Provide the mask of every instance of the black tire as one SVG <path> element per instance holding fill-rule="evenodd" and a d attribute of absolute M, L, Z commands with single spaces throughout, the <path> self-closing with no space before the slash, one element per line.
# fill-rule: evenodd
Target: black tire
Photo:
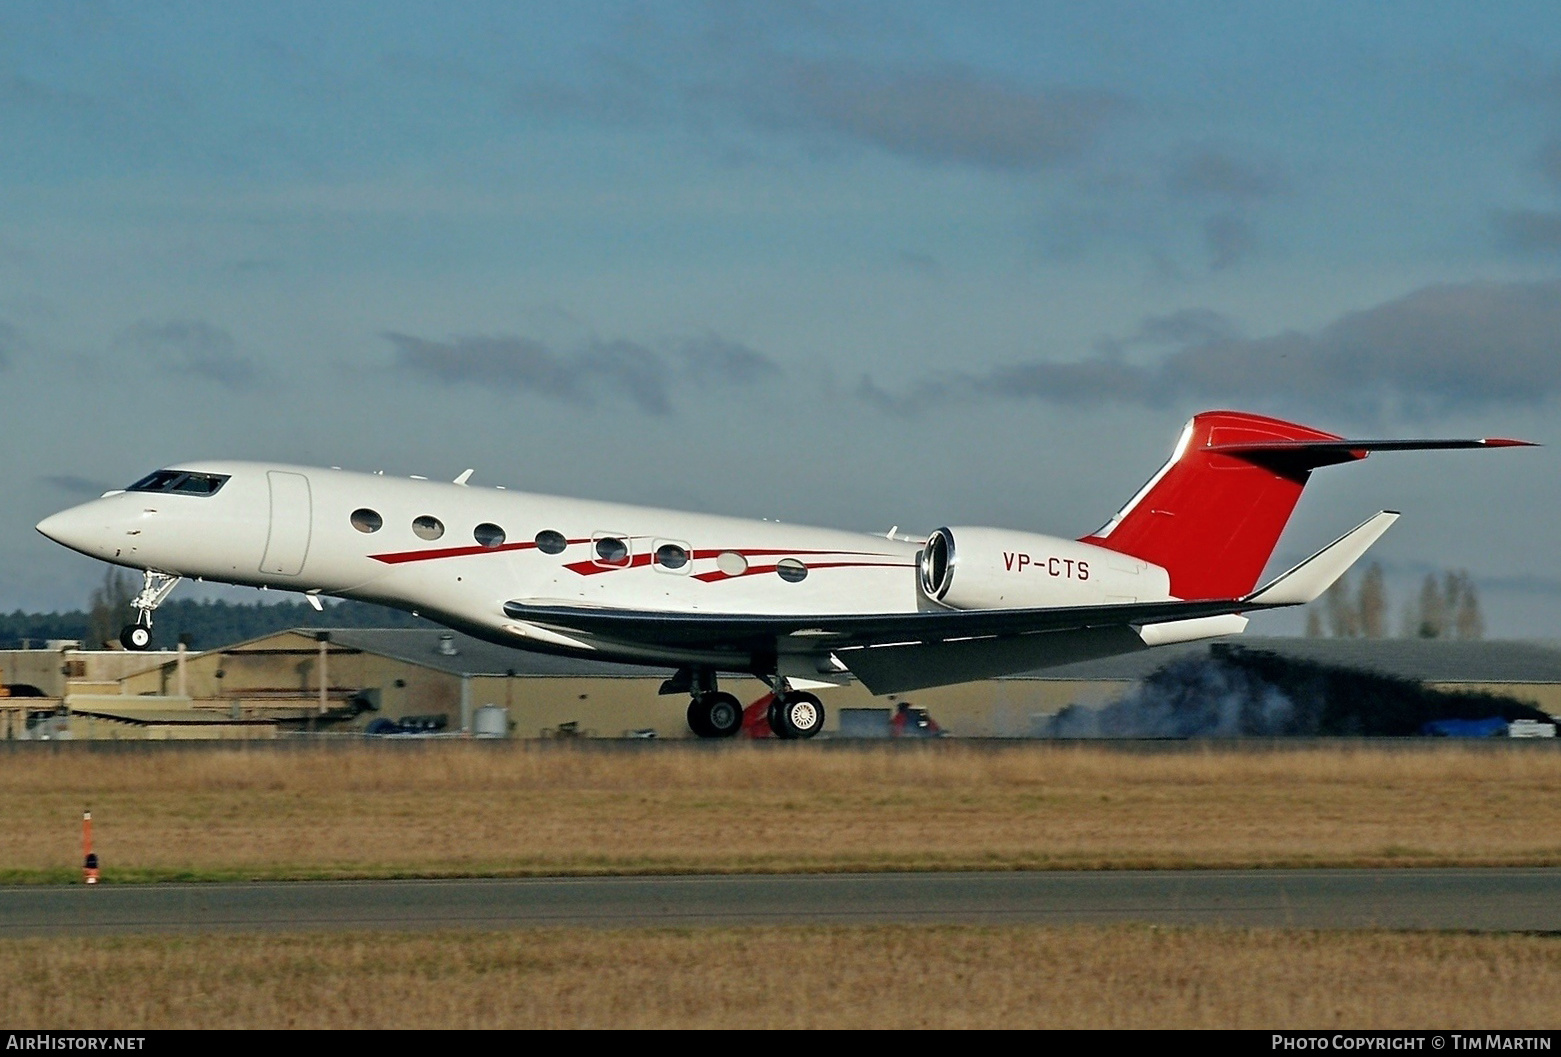
<path fill-rule="evenodd" d="M 144 651 L 150 647 L 152 640 L 151 629 L 142 625 L 132 624 L 122 628 L 119 638 L 120 643 L 125 649 L 133 651 Z"/>
<path fill-rule="evenodd" d="M 792 691 L 772 703 L 769 713 L 771 727 L 777 737 L 789 740 L 813 738 L 822 728 L 825 720 L 825 710 L 823 704 L 815 695 L 800 691 Z"/>
<path fill-rule="evenodd" d="M 784 740 L 791 740 L 794 736 L 786 724 L 782 715 L 783 699 L 779 696 L 775 696 L 767 709 L 766 718 L 771 731 L 776 738 Z"/>
<path fill-rule="evenodd" d="M 702 695 L 701 701 L 705 710 L 705 722 L 713 737 L 733 737 L 742 729 L 745 708 L 734 695 L 723 692 L 714 692 Z"/>
<path fill-rule="evenodd" d="M 690 702 L 686 715 L 688 726 L 693 733 L 700 738 L 713 738 L 718 736 L 716 732 L 709 724 L 707 711 L 701 699 L 696 699 Z"/>

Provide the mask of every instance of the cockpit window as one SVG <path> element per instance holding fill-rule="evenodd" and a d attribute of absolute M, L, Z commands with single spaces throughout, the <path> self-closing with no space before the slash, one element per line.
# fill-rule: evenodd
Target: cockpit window
<path fill-rule="evenodd" d="M 215 494 L 229 479 L 230 475 L 205 474 L 174 470 L 159 470 L 129 486 L 128 491 L 207 496 Z"/>

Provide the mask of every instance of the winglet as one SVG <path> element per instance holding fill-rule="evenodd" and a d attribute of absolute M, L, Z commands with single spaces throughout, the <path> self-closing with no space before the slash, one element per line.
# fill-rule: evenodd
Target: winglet
<path fill-rule="evenodd" d="M 1401 516 L 1396 511 L 1381 511 L 1302 562 L 1278 576 L 1242 601 L 1255 605 L 1280 606 L 1304 604 L 1315 600 L 1331 587 L 1386 531 Z"/>

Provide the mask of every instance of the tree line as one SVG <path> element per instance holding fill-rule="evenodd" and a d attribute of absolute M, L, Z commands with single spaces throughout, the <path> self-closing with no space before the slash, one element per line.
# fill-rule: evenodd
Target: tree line
<path fill-rule="evenodd" d="M 1476 587 L 1465 570 L 1426 575 L 1417 596 L 1406 599 L 1398 615 L 1397 637 L 1408 638 L 1476 640 L 1484 638 L 1485 624 Z M 1362 574 L 1357 585 L 1347 573 L 1317 602 L 1307 608 L 1306 637 L 1366 638 L 1371 639 L 1391 637 L 1390 623 L 1391 603 L 1380 564 L 1373 562 Z"/>

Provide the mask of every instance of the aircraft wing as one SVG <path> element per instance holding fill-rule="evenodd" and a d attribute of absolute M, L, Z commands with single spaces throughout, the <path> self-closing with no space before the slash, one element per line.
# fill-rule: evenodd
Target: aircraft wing
<path fill-rule="evenodd" d="M 669 612 L 510 601 L 503 607 L 509 618 L 563 632 L 582 634 L 613 641 L 700 650 L 774 653 L 778 640 L 791 639 L 817 650 L 929 642 L 1099 627 L 1123 627 L 1229 614 L 1256 607 L 1239 600 L 1132 603 L 1083 607 L 834 615 L 765 615 Z"/>
<path fill-rule="evenodd" d="M 823 678 L 839 668 L 814 666 L 835 661 L 878 695 L 998 676 L 1144 649 L 1150 645 L 1240 631 L 1247 621 L 1233 613 L 1257 607 L 1240 600 L 1214 601 L 1135 603 L 1087 607 L 812 616 L 676 613 L 509 602 L 505 614 L 558 641 L 591 647 L 594 638 L 609 652 L 612 642 L 688 650 L 728 657 L 730 669 L 746 669 L 760 658 L 795 657 L 799 667 L 781 669 L 792 676 Z"/>

